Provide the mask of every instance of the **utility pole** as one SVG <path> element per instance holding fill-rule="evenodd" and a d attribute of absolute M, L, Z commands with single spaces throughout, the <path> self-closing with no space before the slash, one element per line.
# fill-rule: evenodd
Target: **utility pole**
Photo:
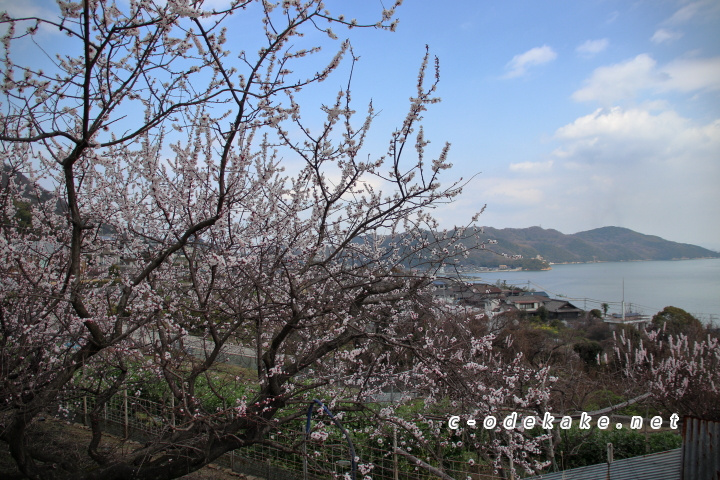
<path fill-rule="evenodd" d="M 623 323 L 624 323 L 626 319 L 625 316 L 625 304 L 624 285 L 624 279 L 623 277 L 622 284 L 622 319 Z"/>

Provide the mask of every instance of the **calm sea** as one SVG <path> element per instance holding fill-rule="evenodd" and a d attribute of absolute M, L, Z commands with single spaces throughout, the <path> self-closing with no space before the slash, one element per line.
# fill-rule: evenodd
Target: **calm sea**
<path fill-rule="evenodd" d="M 481 273 L 473 275 L 491 284 L 503 279 L 509 284 L 546 292 L 553 297 L 567 299 L 579 307 L 587 310 L 600 307 L 602 303 L 609 303 L 609 313 L 620 313 L 624 294 L 626 309 L 652 316 L 667 306 L 675 306 L 690 312 L 705 323 L 710 322 L 720 326 L 720 259 L 700 259 L 698 260 L 597 263 L 586 264 L 553 265 L 552 270 L 536 272 L 503 272 Z"/>

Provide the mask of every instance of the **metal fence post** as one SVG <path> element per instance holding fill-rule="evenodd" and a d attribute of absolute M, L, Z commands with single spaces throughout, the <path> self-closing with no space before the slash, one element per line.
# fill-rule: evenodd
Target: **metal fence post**
<path fill-rule="evenodd" d="M 303 446 L 303 480 L 307 480 L 308 478 L 308 471 L 307 450 L 307 443 L 308 437 L 307 433 L 304 433 Z"/>
<path fill-rule="evenodd" d="M 396 425 L 393 425 L 393 476 L 394 480 L 399 480 L 399 470 L 397 452 L 396 454 L 397 448 L 397 429 Z"/>
<path fill-rule="evenodd" d="M 123 390 L 124 418 L 124 434 L 127 439 L 129 435 L 129 426 L 128 409 L 128 405 L 127 390 L 125 389 Z"/>

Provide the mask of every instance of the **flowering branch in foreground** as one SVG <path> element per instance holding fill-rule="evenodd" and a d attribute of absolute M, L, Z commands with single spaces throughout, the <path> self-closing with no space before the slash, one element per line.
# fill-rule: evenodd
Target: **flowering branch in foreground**
<path fill-rule="evenodd" d="M 459 326 L 451 335 L 446 314 L 429 299 L 428 288 L 437 267 L 468 249 L 461 241 L 473 233 L 462 228 L 440 233 L 429 210 L 458 196 L 463 180 L 443 186 L 439 178 L 449 167 L 447 145 L 431 160 L 420 124 L 424 111 L 433 103 L 439 74 L 428 80 L 430 57 L 425 54 L 406 118 L 391 136 L 386 156 L 364 155 L 363 146 L 374 115 L 373 108 L 356 124 L 348 85 L 319 120 L 300 120 L 308 108 L 297 96 L 328 78 L 353 51 L 346 40 L 326 59 L 319 44 L 308 46 L 302 35 L 313 33 L 335 38 L 332 26 L 395 28 L 394 6 L 366 24 L 328 13 L 320 0 L 272 2 L 234 0 L 215 10 L 199 1 L 58 1 L 59 12 L 17 18 L 3 12 L 0 134 L 3 183 L 0 193 L 0 383 L 0 434 L 22 474 L 30 478 L 175 478 L 204 466 L 228 451 L 267 441 L 270 432 L 294 422 L 308 398 L 321 398 L 332 406 L 345 402 L 372 410 L 365 400 L 384 389 L 417 384 L 428 405 L 446 398 L 495 409 L 538 403 L 546 393 L 544 372 L 528 373 L 517 364 L 505 365 L 489 350 L 486 339 L 475 339 Z M 113 457 L 102 448 L 105 431 L 98 412 L 121 390 L 164 400 L 173 413 L 161 436 Z M 81 396 L 92 398 L 91 437 L 84 460 L 51 458 L 29 439 L 28 430 L 39 416 Z M 513 459 L 516 465 L 533 468 L 523 453 L 536 447 L 536 439 L 513 433 L 507 440 L 495 439 L 487 451 L 491 460 Z M 256 371 L 237 371 L 220 362 L 228 348 L 240 349 L 255 360 Z M 259 32 L 255 42 L 234 50 L 234 22 Z M 412 430 L 391 409 L 372 414 Z M 86 459 L 94 466 L 85 472 L 79 466 Z"/>

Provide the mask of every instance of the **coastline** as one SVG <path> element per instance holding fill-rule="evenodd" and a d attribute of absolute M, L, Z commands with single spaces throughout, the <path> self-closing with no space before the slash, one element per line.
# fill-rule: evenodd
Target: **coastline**
<path fill-rule="evenodd" d="M 646 259 L 624 260 L 601 260 L 581 262 L 547 262 L 551 265 L 581 265 L 601 263 L 622 263 L 645 262 L 676 262 L 680 261 L 703 260 L 720 260 L 720 256 L 714 256 L 710 257 L 687 257 L 667 259 Z"/>
<path fill-rule="evenodd" d="M 600 308 L 601 303 L 609 303 L 611 312 L 621 312 L 621 304 L 624 297 L 626 305 L 632 304 L 634 308 L 647 314 L 653 314 L 670 305 L 681 308 L 694 315 L 704 323 L 720 324 L 720 258 L 697 258 L 686 261 L 672 260 L 579 263 L 567 264 L 556 264 L 552 271 L 544 272 L 535 271 L 463 273 L 471 281 L 493 284 L 500 279 L 511 285 L 526 285 L 538 291 L 545 291 L 554 296 L 579 303 L 578 308 Z"/>
<path fill-rule="evenodd" d="M 695 257 L 693 258 L 654 259 L 630 260 L 619 260 L 607 261 L 603 260 L 582 262 L 547 262 L 548 267 L 539 269 L 524 269 L 521 267 L 508 268 L 486 267 L 480 267 L 464 265 L 457 266 L 460 276 L 467 275 L 495 274 L 500 273 L 533 272 L 549 271 L 553 270 L 553 266 L 580 265 L 607 264 L 624 264 L 654 262 L 679 262 L 690 261 L 713 260 L 720 260 L 720 257 Z"/>

